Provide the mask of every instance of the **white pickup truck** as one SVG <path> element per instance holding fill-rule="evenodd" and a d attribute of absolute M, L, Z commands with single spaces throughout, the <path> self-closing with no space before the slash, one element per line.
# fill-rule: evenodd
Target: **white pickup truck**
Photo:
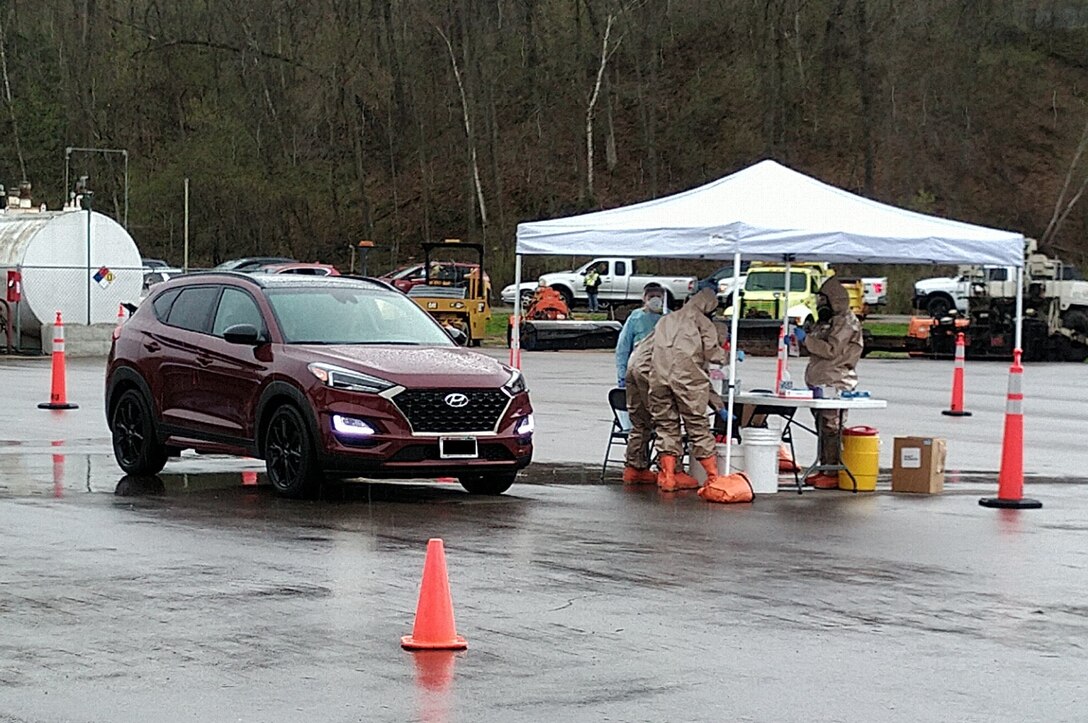
<path fill-rule="evenodd" d="M 652 276 L 638 273 L 638 259 L 623 257 L 604 257 L 595 259 L 574 270 L 545 274 L 536 282 L 522 282 L 521 289 L 523 304 L 527 304 L 538 286 L 542 283 L 554 289 L 561 294 L 568 306 L 572 308 L 576 302 L 583 303 L 588 300 L 584 285 L 584 278 L 590 268 L 596 265 L 603 265 L 604 270 L 601 274 L 599 296 L 601 302 L 622 304 L 641 302 L 644 287 L 651 282 L 656 282 L 665 288 L 667 303 L 673 306 L 680 304 L 694 292 L 697 281 L 696 277 L 662 276 Z M 515 287 L 512 283 L 503 289 L 500 296 L 504 303 L 513 304 L 516 292 Z"/>
<path fill-rule="evenodd" d="M 954 310 L 963 315 L 969 314 L 969 298 L 982 292 L 981 285 L 1010 282 L 1015 289 L 1015 268 L 990 266 L 982 267 L 960 266 L 956 277 L 934 277 L 923 279 L 915 283 L 914 307 L 924 311 L 934 318 L 942 318 Z"/>

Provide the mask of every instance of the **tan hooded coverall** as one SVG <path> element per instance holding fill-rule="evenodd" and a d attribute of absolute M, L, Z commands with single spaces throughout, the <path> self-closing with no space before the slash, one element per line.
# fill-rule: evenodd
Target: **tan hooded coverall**
<path fill-rule="evenodd" d="M 850 308 L 848 293 L 838 280 L 831 278 L 824 282 L 819 292 L 826 296 L 833 314 L 828 322 L 821 322 L 805 337 L 804 344 L 810 355 L 805 374 L 805 383 L 810 386 L 831 386 L 841 391 L 854 389 L 857 385 L 856 365 L 862 354 L 863 340 L 861 323 Z M 820 463 L 829 465 L 840 464 L 840 437 L 841 424 L 846 418 L 846 413 L 839 414 L 837 410 L 813 410 L 813 414 L 821 429 Z"/>
<path fill-rule="evenodd" d="M 708 316 L 718 305 L 718 298 L 711 289 L 702 289 L 677 312 L 666 315 L 656 324 L 650 362 L 649 393 L 650 410 L 658 437 L 657 448 L 662 455 L 682 456 L 681 421 L 688 437 L 694 459 L 705 459 L 715 456 L 715 444 L 707 411 L 711 398 L 711 386 L 708 370 L 709 363 L 725 363 L 725 354 L 720 344 L 718 331 Z"/>
<path fill-rule="evenodd" d="M 639 470 L 649 469 L 648 445 L 653 428 L 653 420 L 650 413 L 649 398 L 649 381 L 651 365 L 651 354 L 656 330 L 637 343 L 629 360 L 625 378 L 627 408 L 631 423 L 626 450 L 626 466 Z"/>

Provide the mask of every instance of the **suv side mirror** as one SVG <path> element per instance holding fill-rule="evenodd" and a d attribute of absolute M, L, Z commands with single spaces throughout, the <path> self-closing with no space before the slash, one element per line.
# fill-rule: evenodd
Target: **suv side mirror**
<path fill-rule="evenodd" d="M 450 338 L 459 346 L 465 346 L 468 344 L 469 338 L 461 329 L 454 327 L 443 327 Z"/>
<path fill-rule="evenodd" d="M 223 332 L 223 337 L 227 342 L 235 344 L 251 345 L 256 345 L 262 341 L 261 335 L 258 329 L 250 324 L 237 324 L 229 327 Z"/>

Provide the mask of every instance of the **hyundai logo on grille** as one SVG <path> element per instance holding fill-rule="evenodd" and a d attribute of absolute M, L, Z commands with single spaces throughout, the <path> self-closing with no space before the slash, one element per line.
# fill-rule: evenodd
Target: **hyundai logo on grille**
<path fill-rule="evenodd" d="M 452 393 L 445 396 L 444 400 L 447 405 L 452 408 L 462 408 L 469 404 L 469 399 L 465 394 L 459 393 Z"/>

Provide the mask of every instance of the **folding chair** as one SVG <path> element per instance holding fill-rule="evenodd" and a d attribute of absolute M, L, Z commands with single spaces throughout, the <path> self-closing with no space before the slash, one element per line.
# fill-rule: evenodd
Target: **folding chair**
<path fill-rule="evenodd" d="M 626 390 L 619 388 L 612 388 L 608 394 L 608 400 L 613 416 L 613 420 L 599 480 L 603 482 L 609 462 L 622 461 L 611 457 L 611 451 L 614 446 L 621 446 L 625 448 L 628 441 L 629 430 L 625 429 L 620 417 L 620 412 L 627 412 L 626 397 Z"/>

